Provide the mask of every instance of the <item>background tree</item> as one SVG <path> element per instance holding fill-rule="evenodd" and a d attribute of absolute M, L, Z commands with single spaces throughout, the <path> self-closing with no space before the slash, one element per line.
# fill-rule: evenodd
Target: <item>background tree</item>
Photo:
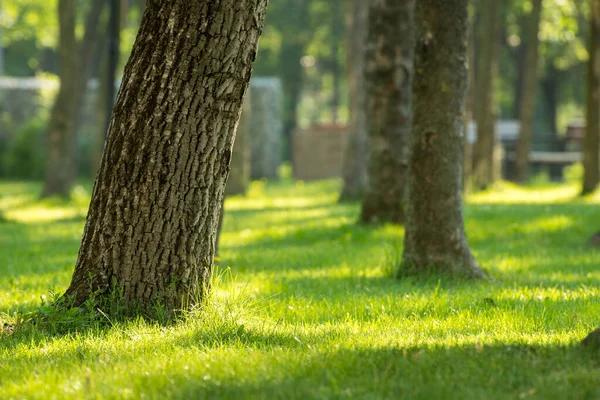
<path fill-rule="evenodd" d="M 473 151 L 473 165 L 474 184 L 480 189 L 484 189 L 494 182 L 496 174 L 494 162 L 495 132 L 496 115 L 495 110 L 495 85 L 497 73 L 498 51 L 500 40 L 498 33 L 498 27 L 500 26 L 501 8 L 500 0 L 485 1 L 485 5 L 480 7 L 477 29 L 477 55 L 476 60 L 474 116 L 477 127 L 477 138 Z"/>
<path fill-rule="evenodd" d="M 75 119 L 73 118 L 76 105 L 77 81 L 71 77 L 78 75 L 77 51 L 77 44 L 75 32 L 76 20 L 76 0 L 59 0 L 58 4 L 59 26 L 59 41 L 58 50 L 60 87 L 53 107 L 48 125 L 48 133 L 47 138 L 48 146 L 46 172 L 42 197 L 55 196 L 68 197 L 75 178 L 75 169 L 74 138 L 68 135 L 74 132 Z"/>
<path fill-rule="evenodd" d="M 584 155 L 583 162 L 584 170 L 582 194 L 587 194 L 593 192 L 597 187 L 600 180 L 600 99 L 600 0 L 590 0 L 591 11 L 590 24 L 591 29 L 590 36 L 589 54 L 587 84 L 587 123 L 584 144 Z"/>
<path fill-rule="evenodd" d="M 343 201 L 360 198 L 364 193 L 367 183 L 366 160 L 366 95 L 364 71 L 365 51 L 367 36 L 369 1 L 361 0 L 354 0 L 348 5 L 347 53 L 349 104 L 348 138 L 344 155 L 342 178 L 343 184 L 339 200 Z"/>
<path fill-rule="evenodd" d="M 467 58 L 468 26 L 468 0 L 428 0 L 417 2 L 415 21 L 418 28 L 415 61 L 414 102 L 414 116 L 408 179 L 408 197 L 403 260 L 405 272 L 422 272 L 438 270 L 480 278 L 485 276 L 472 255 L 465 236 L 462 208 L 461 182 L 462 178 L 464 125 L 466 95 L 468 83 Z"/>
<path fill-rule="evenodd" d="M 92 71 L 94 55 L 97 50 L 99 20 L 105 3 L 105 0 L 93 0 L 90 4 L 86 19 L 84 36 L 79 43 L 75 36 L 76 22 L 76 2 L 68 0 L 59 0 L 60 36 L 59 50 L 60 74 L 60 87 L 52 113 L 50 117 L 48 139 L 48 155 L 46 171 L 46 175 L 42 197 L 55 196 L 68 197 L 72 186 L 77 177 L 77 134 L 83 100 Z"/>
<path fill-rule="evenodd" d="M 524 64 L 524 74 L 521 98 L 520 123 L 521 127 L 517 146 L 516 177 L 518 181 L 524 182 L 528 179 L 529 167 L 529 157 L 534 128 L 535 104 L 537 82 L 538 56 L 539 38 L 538 38 L 542 5 L 542 0 L 532 0 L 533 6 L 526 29 L 526 34 L 528 46 Z"/>
<path fill-rule="evenodd" d="M 118 294 L 127 305 L 136 305 L 147 311 L 158 302 L 173 311 L 188 304 L 191 296 L 203 296 L 211 278 L 218 218 L 228 173 L 235 128 L 241 112 L 243 98 L 247 89 L 268 0 L 200 0 L 192 2 L 181 0 L 165 2 L 154 0 L 147 2 L 145 13 L 117 100 L 99 173 L 95 184 L 81 246 L 72 281 L 65 295 L 79 305 L 93 293 L 103 299 Z"/>
<path fill-rule="evenodd" d="M 403 223 L 405 217 L 404 202 L 408 161 L 408 143 L 411 131 L 412 78 L 413 74 L 414 42 L 413 18 L 414 0 L 370 1 L 369 18 L 369 30 L 365 63 L 367 98 L 368 166 L 368 187 L 360 218 L 363 223 L 385 222 Z"/>

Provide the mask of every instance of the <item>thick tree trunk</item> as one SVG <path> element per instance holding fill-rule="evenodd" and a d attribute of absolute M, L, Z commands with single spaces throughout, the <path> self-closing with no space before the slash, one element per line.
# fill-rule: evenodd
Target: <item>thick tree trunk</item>
<path fill-rule="evenodd" d="M 536 98 L 538 59 L 538 53 L 539 41 L 538 37 L 542 6 L 542 0 L 533 0 L 533 7 L 525 31 L 527 47 L 523 87 L 523 93 L 521 97 L 522 105 L 520 116 L 521 129 L 517 145 L 516 178 L 519 182 L 526 182 L 528 178 L 529 166 L 529 154 L 531 150 L 532 141 L 534 126 L 534 119 Z"/>
<path fill-rule="evenodd" d="M 75 178 L 76 155 L 73 150 L 75 123 L 74 112 L 77 106 L 76 101 L 78 86 L 78 78 L 79 74 L 78 65 L 77 44 L 75 32 L 76 18 L 76 0 L 59 0 L 58 6 L 59 24 L 59 38 L 58 53 L 60 86 L 50 117 L 48 125 L 48 153 L 44 186 L 41 197 L 60 196 L 66 198 L 70 196 L 70 190 Z"/>
<path fill-rule="evenodd" d="M 190 305 L 194 300 L 203 298 L 210 282 L 218 219 L 228 173 L 235 129 L 248 85 L 268 0 L 174 0 L 170 1 L 152 0 L 147 2 L 147 8 L 119 91 L 99 172 L 95 184 L 81 247 L 71 284 L 65 294 L 77 306 L 94 294 L 101 299 L 118 298 L 127 305 L 149 310 L 158 302 L 171 311 Z"/>
<path fill-rule="evenodd" d="M 368 19 L 369 1 L 363 0 L 353 0 L 348 7 L 348 41 L 347 45 L 348 51 L 348 78 L 350 115 L 348 137 L 344 154 L 342 173 L 343 184 L 340 196 L 340 201 L 346 201 L 360 198 L 364 194 L 367 183 L 366 160 L 366 93 L 364 72 L 365 50 L 368 31 Z"/>
<path fill-rule="evenodd" d="M 499 43 L 497 35 L 497 28 L 500 16 L 499 7 L 499 0 L 491 0 L 481 10 L 481 15 L 478 27 L 478 51 L 476 57 L 477 72 L 476 77 L 476 89 L 474 109 L 474 115 L 477 126 L 477 139 L 473 151 L 473 173 L 475 186 L 479 189 L 484 189 L 493 183 L 495 175 L 494 166 L 495 125 L 494 102 L 494 87 L 497 69 L 497 47 Z"/>
<path fill-rule="evenodd" d="M 414 0 L 371 1 L 369 15 L 369 30 L 365 66 L 367 97 L 368 165 L 368 187 L 361 213 L 361 222 L 368 223 L 388 222 L 401 224 L 405 220 L 405 195 L 409 145 L 412 126 L 412 86 L 414 51 Z"/>
<path fill-rule="evenodd" d="M 435 271 L 444 271 L 477 278 L 485 277 L 470 251 L 464 230 L 461 189 L 465 108 L 468 80 L 467 59 L 468 9 L 469 0 L 428 0 L 417 2 L 415 24 L 419 27 L 416 50 L 414 92 L 414 116 L 408 179 L 408 198 L 403 261 L 405 273 L 427 273 Z"/>
<path fill-rule="evenodd" d="M 584 142 L 584 155 L 583 162 L 584 170 L 582 194 L 587 194 L 593 192 L 597 187 L 600 182 L 600 112 L 600 0 L 591 0 L 592 17 L 591 22 L 588 69 L 587 98 L 587 120 L 585 137 Z"/>

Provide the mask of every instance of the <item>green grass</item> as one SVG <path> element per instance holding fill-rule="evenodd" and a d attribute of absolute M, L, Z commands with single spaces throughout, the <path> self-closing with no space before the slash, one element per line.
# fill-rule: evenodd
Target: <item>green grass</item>
<path fill-rule="evenodd" d="M 383 398 L 462 399 L 500 398 L 577 399 L 600 398 L 600 354 L 580 349 L 576 344 L 600 322 L 600 252 L 585 247 L 587 238 L 600 228 L 600 196 L 577 200 L 577 186 L 547 186 L 525 189 L 503 184 L 492 191 L 471 196 L 465 213 L 468 236 L 477 259 L 495 280 L 491 282 L 448 281 L 442 277 L 396 280 L 389 277 L 390 266 L 401 256 L 403 229 L 394 226 L 368 227 L 355 225 L 359 204 L 336 204 L 337 181 L 311 183 L 254 184 L 248 197 L 228 199 L 222 246 L 221 272 L 212 297 L 203 312 L 191 314 L 177 324 L 165 325 L 138 320 L 90 326 L 72 332 L 25 323 L 20 330 L 0 333 L 0 398 L 68 399 L 73 398 L 251 398 L 278 399 Z M 61 293 L 68 285 L 83 228 L 88 192 L 78 187 L 73 202 L 37 201 L 38 184 L 0 183 L 0 319 L 13 324 L 41 306 L 41 296 L 51 300 L 50 290 Z"/>

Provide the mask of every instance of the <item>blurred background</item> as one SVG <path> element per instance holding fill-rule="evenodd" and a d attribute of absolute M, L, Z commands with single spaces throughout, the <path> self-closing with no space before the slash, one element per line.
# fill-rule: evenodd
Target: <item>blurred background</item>
<path fill-rule="evenodd" d="M 48 148 L 47 132 L 59 83 L 60 28 L 73 31 L 75 41 L 61 43 L 67 48 L 66 57 L 77 58 L 78 83 L 70 86 L 76 99 L 82 93 L 76 115 L 70 156 L 76 161 L 71 164 L 77 179 L 92 179 L 99 162 L 110 102 L 114 95 L 109 80 L 114 77 L 114 88 L 118 86 L 143 13 L 145 0 L 72 0 L 72 9 L 59 11 L 58 0 L 1 0 L 0 5 L 0 180 L 42 180 L 46 175 Z M 349 65 L 359 23 L 351 0 L 271 0 L 254 72 L 252 118 L 256 115 L 257 122 L 250 122 L 252 178 L 278 178 L 277 169 L 281 164 L 290 165 L 296 178 L 306 180 L 341 176 L 344 150 L 349 132 L 351 85 Z M 514 179 L 515 144 L 519 135 L 528 50 L 535 45 L 538 50 L 537 75 L 535 81 L 534 121 L 530 175 L 556 180 L 564 179 L 565 167 L 579 165 L 585 128 L 586 80 L 590 12 L 587 0 L 545 0 L 538 25 L 532 17 L 535 2 L 528 0 L 505 0 L 491 16 L 486 16 L 488 1 L 472 1 L 472 20 L 471 67 L 473 72 L 488 70 L 496 78 L 486 90 L 491 93 L 497 154 L 498 178 Z M 472 80 L 471 113 L 477 103 L 475 75 Z M 469 143 L 475 143 L 477 124 L 469 123 Z M 526 32 L 536 30 L 539 43 L 531 43 Z M 322 153 L 315 151 L 315 142 L 324 143 Z M 558 162 L 555 153 L 566 153 Z M 76 79 L 66 76 L 65 81 Z"/>

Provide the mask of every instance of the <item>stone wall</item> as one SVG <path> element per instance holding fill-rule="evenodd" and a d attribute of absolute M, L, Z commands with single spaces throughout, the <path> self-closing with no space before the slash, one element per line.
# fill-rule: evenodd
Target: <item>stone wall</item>
<path fill-rule="evenodd" d="M 298 130 L 294 133 L 293 140 L 293 155 L 294 175 L 296 179 L 309 181 L 314 180 L 340 177 L 342 173 L 344 150 L 346 145 L 348 134 L 348 127 L 339 125 L 316 125 L 309 128 Z"/>

